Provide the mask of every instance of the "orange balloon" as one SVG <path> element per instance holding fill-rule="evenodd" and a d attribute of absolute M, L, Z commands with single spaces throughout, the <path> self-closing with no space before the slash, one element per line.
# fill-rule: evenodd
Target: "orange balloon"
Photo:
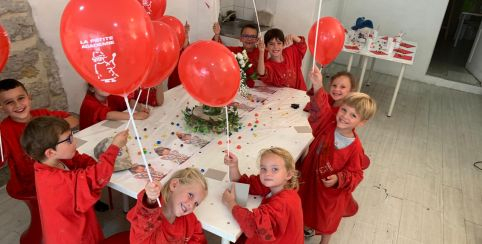
<path fill-rule="evenodd" d="M 318 36 L 316 39 L 316 33 L 317 23 L 315 22 L 311 28 L 308 37 L 308 45 L 311 52 L 315 56 L 315 60 L 321 64 L 325 65 L 333 61 L 338 55 L 341 51 L 343 47 L 345 37 L 345 33 L 344 28 L 341 24 L 336 18 L 330 17 L 323 17 L 318 20 L 319 24 L 318 31 Z M 317 47 L 316 54 L 314 54 L 315 38 L 317 43 Z"/>
<path fill-rule="evenodd" d="M 223 45 L 213 41 L 197 41 L 185 49 L 181 55 L 178 68 L 180 80 L 189 94 L 194 98 L 203 104 L 215 107 L 219 107 L 224 106 L 232 102 L 236 95 L 240 85 L 240 68 L 232 52 Z"/>
<path fill-rule="evenodd" d="M 160 21 L 168 25 L 176 32 L 178 39 L 180 47 L 183 47 L 184 42 L 186 37 L 185 33 L 185 29 L 184 26 L 181 21 L 176 18 L 172 16 L 165 15 L 158 19 L 155 20 Z"/>
<path fill-rule="evenodd" d="M 155 19 L 159 18 L 163 16 L 166 9 L 166 0 L 138 0 L 138 2 L 142 5 L 146 12 L 151 18 L 151 19 Z"/>
<path fill-rule="evenodd" d="M 2 71 L 2 70 L 6 64 L 7 61 L 9 56 L 10 40 L 9 42 L 8 34 L 0 24 L 0 71 Z"/>
<path fill-rule="evenodd" d="M 153 87 L 158 85 L 170 75 L 173 71 L 177 64 L 179 58 L 180 48 L 177 38 L 176 34 L 173 29 L 166 24 L 162 22 L 158 21 L 152 21 L 154 32 L 153 36 L 154 38 L 154 60 L 148 75 L 141 85 L 142 88 L 148 88 Z"/>
<path fill-rule="evenodd" d="M 61 21 L 60 35 L 64 51 L 69 61 L 75 69 L 84 79 L 95 87 L 111 94 L 120 95 L 126 95 L 135 90 L 146 77 L 153 59 L 152 24 L 150 19 L 140 4 L 136 1 L 100 0 L 71 0 L 64 10 Z"/>

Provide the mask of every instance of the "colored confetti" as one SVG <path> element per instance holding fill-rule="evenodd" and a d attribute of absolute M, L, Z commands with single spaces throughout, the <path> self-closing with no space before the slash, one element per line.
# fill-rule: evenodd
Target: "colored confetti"
<path fill-rule="evenodd" d="M 237 145 L 236 148 L 236 149 L 240 150 L 238 149 L 241 149 L 241 145 Z"/>
<path fill-rule="evenodd" d="M 223 143 L 220 139 L 218 142 L 218 145 L 222 145 Z"/>

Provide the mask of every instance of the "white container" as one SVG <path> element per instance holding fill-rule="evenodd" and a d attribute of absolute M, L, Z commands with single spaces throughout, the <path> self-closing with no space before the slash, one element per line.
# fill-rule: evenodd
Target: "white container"
<path fill-rule="evenodd" d="M 393 37 L 388 37 L 387 44 L 387 50 L 388 54 L 391 54 L 393 52 L 394 48 L 394 41 Z"/>

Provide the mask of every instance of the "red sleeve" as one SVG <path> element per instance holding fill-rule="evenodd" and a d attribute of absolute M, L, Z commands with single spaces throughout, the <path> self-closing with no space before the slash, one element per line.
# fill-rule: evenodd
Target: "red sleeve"
<path fill-rule="evenodd" d="M 345 166 L 341 171 L 337 173 L 338 180 L 338 184 L 337 188 L 347 190 L 345 191 L 353 192 L 357 186 L 363 179 L 363 171 L 361 168 L 361 164 L 363 160 L 364 154 L 360 144 L 358 140 L 353 143 L 357 143 L 357 148 L 353 154 L 349 159 Z"/>
<path fill-rule="evenodd" d="M 107 113 L 111 111 L 109 107 L 99 102 L 96 98 L 89 94 L 86 94 L 81 106 L 80 110 L 79 127 L 81 130 L 97 123 L 101 121 L 106 119 Z"/>
<path fill-rule="evenodd" d="M 274 68 L 272 68 L 270 64 L 265 59 L 265 74 L 263 75 L 259 75 L 259 77 L 258 78 L 265 83 L 269 85 L 277 86 L 281 86 L 278 84 L 277 83 L 274 75 L 275 71 Z"/>
<path fill-rule="evenodd" d="M 245 183 L 250 185 L 249 194 L 255 195 L 259 195 L 264 196 L 270 193 L 270 188 L 266 187 L 262 184 L 260 180 L 259 175 L 252 175 L 248 177 L 246 174 L 243 174 L 239 180 L 238 181 L 238 182 L 243 183 Z"/>
<path fill-rule="evenodd" d="M 293 45 L 296 49 L 297 52 L 300 57 L 300 60 L 302 60 L 307 50 L 307 47 L 305 39 L 303 36 L 299 36 L 299 39 L 300 37 L 301 41 L 297 43 L 295 42 L 294 41 Z"/>
<path fill-rule="evenodd" d="M 162 223 L 158 220 L 162 212 L 162 208 L 160 208 L 156 205 L 152 207 L 152 208 L 146 205 L 146 199 L 145 190 L 142 190 L 137 197 L 137 202 L 135 206 L 129 211 L 127 215 L 127 220 L 131 223 L 130 232 L 130 243 L 151 243 L 154 234 Z"/>
<path fill-rule="evenodd" d="M 107 185 L 113 172 L 114 163 L 119 150 L 118 146 L 112 145 L 100 156 L 99 163 L 92 165 L 85 168 L 75 169 L 69 172 L 71 175 L 75 182 L 75 190 L 74 194 L 75 208 L 77 211 L 84 212 L 88 211 L 100 198 L 102 188 Z M 72 161 L 81 160 L 85 160 L 85 155 L 80 155 L 80 154 L 72 159 Z M 90 156 L 90 159 L 88 163 L 95 162 Z M 83 162 L 79 162 L 80 164 L 84 164 Z"/>
<path fill-rule="evenodd" d="M 191 214 L 189 217 L 188 231 L 191 235 L 189 239 L 188 244 L 207 244 L 207 241 L 201 224 L 194 214 Z"/>
<path fill-rule="evenodd" d="M 253 238 L 266 241 L 272 241 L 277 240 L 273 230 L 275 228 L 283 230 L 288 225 L 286 216 L 287 212 L 284 206 L 283 202 L 277 201 L 279 199 L 275 199 L 266 204 L 262 204 L 251 212 L 246 208 L 241 207 L 237 205 L 233 208 L 232 213 L 234 217 L 237 221 L 241 229 L 248 238 Z"/>
<path fill-rule="evenodd" d="M 53 116 L 61 118 L 66 118 L 70 116 L 71 116 L 68 112 L 62 111 L 49 111 L 49 115 L 52 116 Z"/>
<path fill-rule="evenodd" d="M 331 107 L 329 103 L 329 94 L 321 87 L 315 95 L 310 96 L 310 100 L 311 106 L 309 113 L 310 113 L 308 120 L 312 128 L 312 132 L 315 137 L 323 128 L 325 128 L 330 122 L 334 122 Z"/>

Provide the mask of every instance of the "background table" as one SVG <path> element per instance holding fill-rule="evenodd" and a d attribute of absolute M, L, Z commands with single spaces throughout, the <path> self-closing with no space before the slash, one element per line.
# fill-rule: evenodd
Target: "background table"
<path fill-rule="evenodd" d="M 259 174 L 259 165 L 256 161 L 260 149 L 275 146 L 282 147 L 288 150 L 295 159 L 300 157 L 311 142 L 312 138 L 307 120 L 308 113 L 301 110 L 309 100 L 304 91 L 287 88 L 260 88 L 261 90 L 252 90 L 253 97 L 249 100 L 242 97 L 237 97 L 236 101 L 255 108 L 251 111 L 239 110 L 242 127 L 240 131 L 232 132 L 230 150 L 238 156 L 240 172 L 248 174 Z M 160 182 L 164 183 L 175 170 L 191 166 L 197 167 L 204 172 L 211 170 L 227 172 L 228 168 L 223 164 L 224 152 L 226 148 L 226 135 L 206 135 L 191 133 L 211 142 L 205 146 L 200 148 L 184 143 L 176 137 L 175 132 L 187 132 L 182 112 L 187 106 L 191 107 L 198 104 L 185 91 L 181 85 L 166 92 L 163 106 L 155 108 L 151 111 L 151 116 L 146 120 L 136 122 L 149 163 L 157 170 L 169 174 Z M 221 237 L 224 243 L 235 242 L 242 232 L 232 215 L 222 203 L 221 198 L 224 191 L 229 185 L 227 173 L 222 180 L 207 178 L 209 191 L 207 196 L 195 212 L 204 229 Z M 88 142 L 81 145 L 78 150 L 92 155 L 95 145 L 104 138 L 108 137 L 125 128 L 125 123 L 117 128 L 111 128 L 106 126 L 104 121 L 76 133 L 75 137 Z M 136 179 L 128 170 L 114 173 L 108 186 L 136 199 L 138 192 L 144 188 L 147 180 Z M 160 158 L 153 149 L 159 146 L 168 147 L 191 157 L 185 163 L 178 165 Z M 134 134 L 131 128 L 131 138 L 128 142 L 129 153 L 133 161 L 142 164 L 139 151 L 133 139 Z M 261 197 L 250 196 L 247 205 L 250 209 L 260 204 Z M 300 105 L 298 109 L 291 108 L 292 102 Z M 274 91 L 272 95 L 266 91 Z"/>
<path fill-rule="evenodd" d="M 353 45 L 349 45 L 345 44 L 342 51 L 348 53 L 350 55 L 347 67 L 347 71 L 350 72 L 353 60 L 354 53 L 362 56 L 362 64 L 360 77 L 358 81 L 358 86 L 357 91 L 360 91 L 363 83 L 367 64 L 369 58 L 373 59 L 370 70 L 370 74 L 372 72 L 376 59 L 384 60 L 402 64 L 401 65 L 401 68 L 392 98 L 387 116 L 389 117 L 392 115 L 393 109 L 402 80 L 406 65 L 412 65 L 414 61 L 417 45 L 415 42 L 412 42 L 403 40 L 399 49 L 395 49 L 392 53 L 389 54 L 385 51 L 370 50 L 359 46 L 358 44 Z M 408 60 L 402 58 L 403 57 L 410 57 L 410 59 Z M 383 39 L 387 37 L 382 37 L 379 39 Z"/>

